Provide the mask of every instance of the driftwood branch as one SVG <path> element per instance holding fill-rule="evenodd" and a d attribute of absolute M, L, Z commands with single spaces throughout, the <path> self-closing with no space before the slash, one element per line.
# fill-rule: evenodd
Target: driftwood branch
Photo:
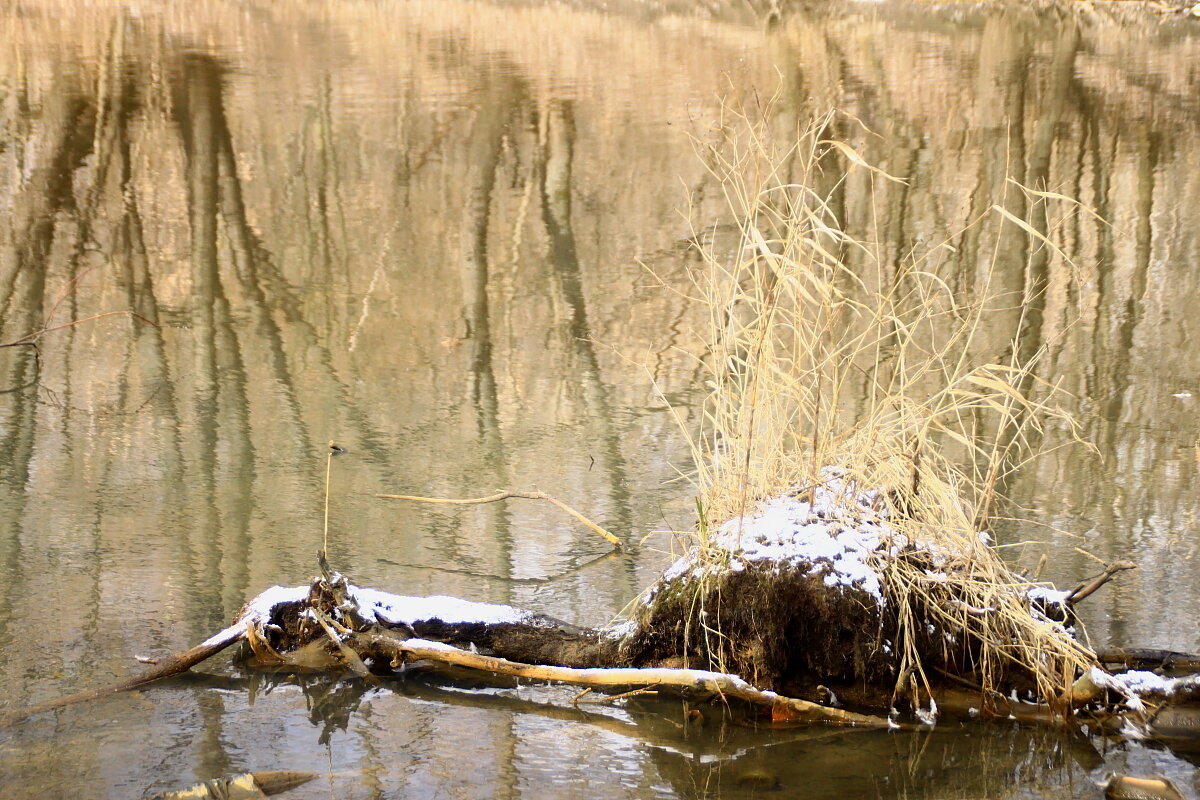
<path fill-rule="evenodd" d="M 1137 569 L 1137 565 L 1129 561 L 1122 560 L 1109 564 L 1101 574 L 1078 585 L 1064 598 L 1063 602 L 1067 605 L 1071 605 L 1088 597 L 1108 582 L 1118 573 L 1125 570 Z"/>
<path fill-rule="evenodd" d="M 541 491 L 520 492 L 509 490 L 504 490 L 492 495 L 480 498 L 458 499 L 432 498 L 427 497 L 391 494 L 376 494 L 378 498 L 395 499 L 429 503 L 457 505 L 473 505 L 489 503 L 514 498 L 548 501 L 573 517 L 586 527 L 601 536 L 614 546 L 623 550 L 623 544 L 619 538 L 590 520 L 577 510 Z"/>
<path fill-rule="evenodd" d="M 21 709 L 0 719 L 0 727 L 12 724 L 35 714 L 53 710 L 115 694 L 140 688 L 155 681 L 181 674 L 244 638 L 246 634 L 247 625 L 234 625 L 201 644 L 182 653 L 172 655 L 160 661 L 152 668 L 114 685 L 100 689 L 82 692 L 48 701 Z"/>
<path fill-rule="evenodd" d="M 738 699 L 770 709 L 782 708 L 807 719 L 842 725 L 868 727 L 889 727 L 886 719 L 846 711 L 758 689 L 735 675 L 698 670 L 655 668 L 598 668 L 584 669 L 520 663 L 466 651 L 439 642 L 417 639 L 401 640 L 377 633 L 351 634 L 346 643 L 359 653 L 390 659 L 395 667 L 408 660 L 427 660 L 528 679 L 554 681 L 589 687 L 606 686 L 671 687 Z"/>

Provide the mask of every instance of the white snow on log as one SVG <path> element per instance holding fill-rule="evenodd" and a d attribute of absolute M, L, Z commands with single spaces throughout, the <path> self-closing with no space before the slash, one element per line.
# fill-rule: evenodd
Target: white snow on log
<path fill-rule="evenodd" d="M 372 589 L 350 586 L 348 592 L 365 615 L 374 614 L 377 620 L 390 625 L 414 624 L 435 619 L 447 624 L 476 624 L 531 623 L 534 615 L 510 606 L 470 601 L 455 597 L 438 595 L 425 597 L 396 595 Z"/>
<path fill-rule="evenodd" d="M 201 643 L 200 647 L 208 647 L 221 646 L 232 643 L 242 635 L 248 625 L 246 621 L 240 621 L 226 628 L 210 637 Z"/>
<path fill-rule="evenodd" d="M 233 641 L 241 636 L 249 625 L 268 621 L 274 607 L 282 603 L 301 602 L 308 596 L 309 586 L 290 587 L 272 586 L 253 598 L 240 612 L 233 624 L 203 642 L 201 646 L 213 646 Z"/>
<path fill-rule="evenodd" d="M 1098 667 L 1092 667 L 1089 678 L 1098 687 L 1111 690 L 1129 699 L 1151 696 L 1169 698 L 1177 692 L 1185 689 L 1189 690 L 1200 686 L 1200 676 L 1192 675 L 1176 678 L 1165 677 L 1153 672 L 1138 670 L 1131 670 L 1115 674 L 1111 674 Z"/>
<path fill-rule="evenodd" d="M 470 601 L 450 596 L 405 596 L 349 585 L 347 591 L 365 617 L 390 625 L 412 624 L 436 619 L 448 624 L 490 624 L 533 622 L 536 618 L 533 614 L 509 606 Z M 277 605 L 304 602 L 310 594 L 310 587 L 306 585 L 293 587 L 273 586 L 260 593 L 244 607 L 232 625 L 206 640 L 203 644 L 209 646 L 239 638 L 249 625 L 266 623 Z"/>
<path fill-rule="evenodd" d="M 447 652 L 470 652 L 443 642 L 416 638 L 410 638 L 403 642 L 404 647 L 411 648 L 417 648 Z"/>
<path fill-rule="evenodd" d="M 240 616 L 238 620 L 245 620 L 252 617 L 264 620 L 269 618 L 274 607 L 281 604 L 302 602 L 309 596 L 310 586 L 287 587 L 277 586 L 272 586 L 261 593 L 248 603 Z"/>

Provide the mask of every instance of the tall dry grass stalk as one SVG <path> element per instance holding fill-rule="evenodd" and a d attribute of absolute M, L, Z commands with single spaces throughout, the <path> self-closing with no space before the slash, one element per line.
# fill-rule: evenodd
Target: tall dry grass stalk
<path fill-rule="evenodd" d="M 841 227 L 831 207 L 832 191 L 850 170 L 869 170 L 872 182 L 898 180 L 866 164 L 848 145 L 825 138 L 834 117 L 819 118 L 792 141 L 776 143 L 767 124 L 733 113 L 722 139 L 704 154 L 725 193 L 736 224 L 736 241 L 722 249 L 719 234 L 708 241 L 694 282 L 709 313 L 708 394 L 699 435 L 693 439 L 701 508 L 700 549 L 724 559 L 708 539 L 715 525 L 751 512 L 762 498 L 803 492 L 827 479 L 829 466 L 845 470 L 844 482 L 861 490 L 878 489 L 900 543 L 899 555 L 880 556 L 886 603 L 898 618 L 898 692 L 916 697 L 927 684 L 919 650 L 929 651 L 927 631 L 936 627 L 947 648 L 970 648 L 969 668 L 988 689 L 1015 668 L 1034 675 L 1041 698 L 1061 697 L 1077 673 L 1094 662 L 1093 654 L 1056 624 L 1030 611 L 1025 593 L 1031 584 L 1012 570 L 982 538 L 1004 477 L 1029 457 L 1047 418 L 1075 426 L 1053 403 L 1053 387 L 1041 387 L 1032 370 L 1037 358 L 973 364 L 972 343 L 992 311 L 1015 303 L 978 286 L 972 298 L 960 297 L 937 273 L 938 247 L 897 264 L 883 256 L 881 246 L 852 238 Z M 853 513 L 857 497 L 847 499 L 847 513 Z M 1050 400 L 1032 400 L 1030 388 Z"/>

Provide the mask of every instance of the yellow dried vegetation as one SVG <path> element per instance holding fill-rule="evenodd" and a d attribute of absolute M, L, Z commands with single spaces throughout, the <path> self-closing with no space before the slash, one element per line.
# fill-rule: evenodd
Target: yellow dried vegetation
<path fill-rule="evenodd" d="M 979 363 L 977 336 L 992 313 L 1004 307 L 1010 320 L 1020 299 L 997 297 L 982 280 L 970 297 L 959 296 L 939 273 L 937 261 L 954 251 L 947 242 L 902 259 L 885 256 L 883 246 L 854 239 L 843 230 L 833 209 L 838 185 L 855 171 L 867 170 L 872 181 L 899 180 L 867 164 L 851 146 L 827 137 L 835 116 L 822 116 L 783 144 L 771 136 L 768 111 L 754 118 L 731 112 L 719 138 L 704 155 L 726 196 L 735 226 L 728 237 L 720 225 L 698 235 L 704 259 L 693 275 L 698 298 L 709 312 L 708 392 L 698 433 L 692 432 L 701 521 L 696 537 L 701 558 L 729 560 L 710 535 L 721 522 L 750 514 L 763 499 L 802 493 L 828 479 L 830 466 L 845 470 L 843 485 L 879 490 L 897 545 L 878 555 L 884 600 L 895 621 L 896 694 L 918 702 L 930 688 L 928 631 L 937 630 L 940 646 L 970 654 L 939 658 L 988 690 L 1008 685 L 1017 673 L 1046 701 L 1061 698 L 1079 673 L 1096 662 L 1092 651 L 1058 624 L 1031 610 L 1026 592 L 1034 585 L 1003 560 L 985 537 L 1006 476 L 1034 454 L 1042 427 L 1051 419 L 1074 430 L 1074 422 L 1054 404 L 1055 390 L 1035 377 L 1036 356 L 1023 362 L 1010 355 Z M 1035 246 L 1050 246 L 1043 234 L 1025 224 Z M 846 498 L 847 514 L 858 499 Z"/>

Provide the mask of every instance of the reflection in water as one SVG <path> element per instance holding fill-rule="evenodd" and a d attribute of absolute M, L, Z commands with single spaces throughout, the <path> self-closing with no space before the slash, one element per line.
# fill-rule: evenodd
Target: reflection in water
<path fill-rule="evenodd" d="M 500 677 L 487 682 L 473 673 L 439 669 L 372 686 L 354 678 L 323 675 L 251 675 L 248 680 L 225 679 L 207 684 L 249 695 L 257 704 L 272 704 L 277 696 L 300 693 L 308 727 L 296 730 L 296 740 L 329 744 L 340 736 L 372 741 L 372 763 L 391 763 L 399 774 L 414 760 L 394 731 L 381 735 L 376 726 L 407 721 L 416 708 L 431 704 L 479 722 L 494 717 L 512 720 L 515 729 L 528 735 L 522 745 L 524 757 L 559 773 L 570 773 L 578 756 L 570 748 L 613 737 L 634 745 L 634 749 L 608 748 L 608 778 L 581 775 L 583 781 L 607 782 L 610 792 L 662 794 L 691 798 L 753 798 L 768 790 L 787 796 L 822 798 L 872 797 L 925 798 L 1039 796 L 1100 798 L 1099 784 L 1105 776 L 1106 760 L 1085 740 L 1067 732 L 1002 725 L 964 728 L 949 722 L 935 729 L 898 734 L 874 730 L 760 726 L 709 707 L 701 720 L 687 720 L 682 702 L 642 696 L 618 706 L 570 704 L 573 687 L 528 685 Z M 385 772 L 374 776 L 384 797 L 394 786 L 394 776 Z M 340 789 L 355 795 L 353 774 L 336 775 Z M 1185 769 L 1185 763 L 1163 752 L 1158 760 Z M 186 684 L 194 689 L 203 683 L 193 679 Z"/>
<path fill-rule="evenodd" d="M 1200 650 L 1195 523 L 1200 456 L 1194 347 L 1197 242 L 1197 36 L 1185 27 L 1012 9 L 808 8 L 762 26 L 740 7 L 708 16 L 467 2 L 211 4 L 185 12 L 122 11 L 46 0 L 0 11 L 10 45 L 0 57 L 0 341 L 115 311 L 0 352 L 0 676 L 11 702 L 22 704 L 130 673 L 134 656 L 182 650 L 209 634 L 249 596 L 271 583 L 304 581 L 319 543 L 325 440 L 345 441 L 351 452 L 334 466 L 332 557 L 363 584 L 513 602 L 588 625 L 610 619 L 663 566 L 662 537 L 635 555 L 601 559 L 595 538 L 538 504 L 488 505 L 447 514 L 373 500 L 376 491 L 463 496 L 537 485 L 631 537 L 688 522 L 687 484 L 669 483 L 687 448 L 642 370 L 685 412 L 696 390 L 699 319 L 686 303 L 689 229 L 675 210 L 688 202 L 698 231 L 719 222 L 724 201 L 688 137 L 709 141 L 720 121 L 717 98 L 769 97 L 774 135 L 787 137 L 816 110 L 839 106 L 875 132 L 839 117 L 829 130 L 906 183 L 877 183 L 833 167 L 809 178 L 853 234 L 880 247 L 896 281 L 910 249 L 960 291 L 1003 290 L 996 327 L 981 337 L 981 357 L 1044 353 L 1036 380 L 1064 386 L 1098 452 L 1068 447 L 1013 477 L 1008 493 L 1063 534 L 1014 525 L 1003 536 L 1048 542 L 1051 579 L 1068 584 L 1095 570 L 1088 556 L 1135 558 L 1142 568 L 1085 606 L 1095 641 Z M 465 795 L 758 796 L 771 781 L 795 796 L 1093 796 L 1102 769 L 1151 765 L 1196 788 L 1196 771 L 1174 757 L 1133 746 L 1096 758 L 1043 732 L 966 728 L 900 736 L 757 732 L 724 723 L 684 731 L 677 706 L 653 703 L 583 716 L 550 689 L 476 690 L 415 678 L 393 691 L 319 679 L 249 693 L 244 686 L 178 685 L 30 721 L 0 736 L 0 771 L 25 794 L 133 797 L 238 770 L 330 766 L 340 797 Z M 1031 221 L 1054 245 L 1039 244 L 989 210 L 996 203 Z M 1069 194 L 1100 215 L 1022 191 Z M 1046 446 L 1067 443 L 1069 431 L 1046 430 Z"/>

